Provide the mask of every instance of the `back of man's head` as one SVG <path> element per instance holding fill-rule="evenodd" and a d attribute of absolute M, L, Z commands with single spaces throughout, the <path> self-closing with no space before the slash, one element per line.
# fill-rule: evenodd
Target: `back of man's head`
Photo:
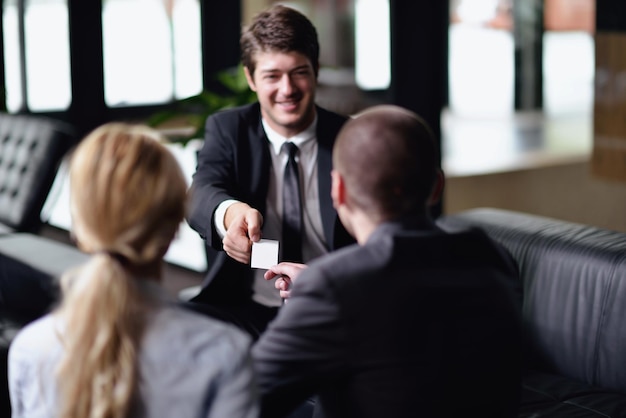
<path fill-rule="evenodd" d="M 428 203 L 438 178 L 439 160 L 434 137 L 431 130 L 425 121 L 416 114 L 406 109 L 391 105 L 381 105 L 367 109 L 348 121 L 341 130 L 336 141 L 333 153 L 334 168 L 344 179 L 348 201 L 377 221 L 383 221 L 411 215 L 426 216 Z"/>
<path fill-rule="evenodd" d="M 255 16 L 249 27 L 245 27 L 241 35 L 240 46 L 242 57 L 242 64 L 253 74 L 256 66 L 255 55 L 264 52 L 278 52 L 282 53 L 297 52 L 302 54 L 308 58 L 316 72 L 319 67 L 319 54 L 320 48 L 316 29 L 310 20 L 304 15 L 295 9 L 280 5 L 275 5 Z"/>

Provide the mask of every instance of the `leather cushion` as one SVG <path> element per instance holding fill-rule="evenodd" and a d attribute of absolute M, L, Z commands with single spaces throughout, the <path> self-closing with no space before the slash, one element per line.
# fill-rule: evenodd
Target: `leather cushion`
<path fill-rule="evenodd" d="M 508 250 L 517 262 L 524 285 L 524 315 L 537 355 L 531 367 L 573 379 L 589 384 L 626 392 L 626 330 L 624 326 L 626 317 L 626 234 L 619 232 L 537 216 L 490 208 L 481 208 L 443 217 L 438 221 L 445 229 L 480 227 Z"/>
<path fill-rule="evenodd" d="M 62 122 L 40 116 L 24 115 L 12 115 L 0 113 L 0 223 L 16 231 L 35 231 L 41 224 L 39 214 L 50 188 L 60 161 L 67 151 L 75 144 L 76 138 L 72 129 Z"/>
<path fill-rule="evenodd" d="M 619 392 L 588 385 L 578 381 L 553 374 L 538 372 L 530 372 L 524 377 L 522 393 L 522 400 L 519 412 L 519 418 L 567 417 L 577 418 L 626 417 L 626 396 Z"/>
<path fill-rule="evenodd" d="M 28 322 L 46 313 L 58 299 L 58 287 L 56 279 L 69 269 L 86 261 L 88 256 L 72 246 L 57 242 L 47 238 L 25 233 L 17 233 L 0 237 L 0 309 L 14 320 Z"/>

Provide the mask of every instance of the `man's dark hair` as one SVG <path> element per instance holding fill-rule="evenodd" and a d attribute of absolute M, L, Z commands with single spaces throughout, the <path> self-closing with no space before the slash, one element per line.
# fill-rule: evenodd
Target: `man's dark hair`
<path fill-rule="evenodd" d="M 255 54 L 262 52 L 297 52 L 306 56 L 310 61 L 316 74 L 319 67 L 319 44 L 317 32 L 310 20 L 297 10 L 280 5 L 276 5 L 260 13 L 254 18 L 250 25 L 244 28 L 240 41 L 240 45 L 242 56 L 242 63 L 253 75 L 256 67 Z"/>
<path fill-rule="evenodd" d="M 423 215 L 437 179 L 439 168 L 439 160 L 433 133 L 425 121 L 416 114 L 398 106 L 382 105 L 368 109 L 347 122 L 339 133 L 334 147 L 333 158 L 334 167 L 344 178 L 348 200 L 380 222 L 409 215 Z"/>

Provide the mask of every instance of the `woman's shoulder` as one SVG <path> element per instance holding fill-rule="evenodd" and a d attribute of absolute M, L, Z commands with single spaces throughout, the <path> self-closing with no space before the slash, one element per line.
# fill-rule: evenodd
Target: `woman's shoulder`
<path fill-rule="evenodd" d="M 57 322 L 52 314 L 48 314 L 33 321 L 23 327 L 16 335 L 12 341 L 11 346 L 12 349 L 19 348 L 30 348 L 35 349 L 44 346 L 52 341 L 58 340 L 57 331 L 58 326 Z"/>
<path fill-rule="evenodd" d="M 13 365 L 35 362 L 39 364 L 55 363 L 61 354 L 63 349 L 61 342 L 59 323 L 54 316 L 49 314 L 38 319 L 30 323 L 20 330 L 13 339 L 9 348 L 8 361 Z"/>
<path fill-rule="evenodd" d="M 161 340 L 169 345 L 180 345 L 179 350 L 197 352 L 196 350 L 211 351 L 247 351 L 251 343 L 251 338 L 242 331 L 234 326 L 190 310 L 174 305 L 168 305 L 159 310 L 150 324 L 146 338 L 152 338 L 156 340 Z"/>

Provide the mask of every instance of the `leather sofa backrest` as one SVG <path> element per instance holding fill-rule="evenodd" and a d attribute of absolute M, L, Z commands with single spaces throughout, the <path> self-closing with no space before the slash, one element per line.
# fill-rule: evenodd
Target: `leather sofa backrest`
<path fill-rule="evenodd" d="M 63 122 L 36 115 L 16 115 L 0 113 L 0 232 L 25 231 L 35 232 L 41 225 L 40 212 L 50 189 L 57 169 L 63 156 L 76 142 L 76 137 L 71 127 Z"/>
<path fill-rule="evenodd" d="M 468 227 L 480 227 L 507 249 L 516 260 L 523 281 L 524 295 L 523 314 L 528 327 L 531 340 L 542 360 L 530 365 L 537 369 L 553 372 L 591 384 L 626 392 L 626 291 L 626 234 L 619 232 L 532 215 L 490 208 L 479 208 L 441 218 L 438 223 L 446 229 L 460 229 Z"/>

